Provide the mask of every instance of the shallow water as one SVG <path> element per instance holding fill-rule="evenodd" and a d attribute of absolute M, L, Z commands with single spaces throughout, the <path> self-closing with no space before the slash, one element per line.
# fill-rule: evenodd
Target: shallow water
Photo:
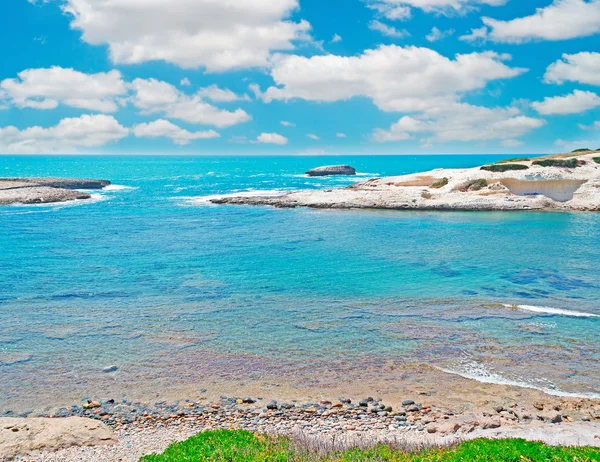
<path fill-rule="evenodd" d="M 0 176 L 73 176 L 111 179 L 113 186 L 95 193 L 92 201 L 58 205 L 4 207 L 0 209 L 0 384 L 0 409 L 19 408 L 20 397 L 33 394 L 48 405 L 61 394 L 72 394 L 83 382 L 91 393 L 103 367 L 115 364 L 120 370 L 110 377 L 128 383 L 124 394 L 136 395 L 136 374 L 147 383 L 166 376 L 185 383 L 191 370 L 224 360 L 221 377 L 234 377 L 262 368 L 300 370 L 342 357 L 355 364 L 381 359 L 419 361 L 475 379 L 538 388 L 554 394 L 600 395 L 600 270 L 600 215 L 589 213 L 478 213 L 282 210 L 259 207 L 215 206 L 207 202 L 210 196 L 235 193 L 258 194 L 310 188 L 330 188 L 352 184 L 357 178 L 309 178 L 301 173 L 316 165 L 350 162 L 365 177 L 410 173 L 440 167 L 469 167 L 496 160 L 499 156 L 421 156 L 328 158 L 302 157 L 164 157 L 0 157 Z M 237 363 L 233 358 L 249 357 L 253 360 Z"/>

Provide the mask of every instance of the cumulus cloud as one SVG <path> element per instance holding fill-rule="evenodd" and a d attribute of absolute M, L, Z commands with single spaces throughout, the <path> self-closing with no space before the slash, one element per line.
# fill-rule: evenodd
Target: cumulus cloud
<path fill-rule="evenodd" d="M 113 70 L 107 73 L 87 74 L 72 69 L 55 66 L 50 68 L 27 69 L 19 73 L 17 78 L 4 79 L 0 85 L 6 99 L 16 106 L 21 108 L 54 109 L 61 104 L 67 106 L 101 112 L 117 112 L 119 98 L 127 94 L 127 86 L 118 70 Z"/>
<path fill-rule="evenodd" d="M 251 100 L 247 94 L 242 95 L 238 95 L 232 91 L 228 89 L 221 89 L 216 85 L 212 85 L 207 87 L 201 88 L 196 94 L 201 97 L 208 99 L 214 102 L 233 102 L 242 100 L 247 101 Z"/>
<path fill-rule="evenodd" d="M 318 140 L 320 139 L 317 135 L 313 134 L 307 134 L 307 137 L 313 140 Z"/>
<path fill-rule="evenodd" d="M 373 140 L 377 142 L 402 141 L 412 139 L 417 135 L 426 137 L 421 141 L 426 143 L 460 141 L 464 142 L 477 141 L 508 140 L 514 141 L 518 138 L 545 124 L 543 120 L 524 116 L 517 107 L 501 108 L 488 108 L 462 103 L 457 103 L 448 106 L 429 110 L 416 117 L 406 116 L 401 118 L 387 130 L 378 129 L 373 132 Z"/>
<path fill-rule="evenodd" d="M 295 127 L 296 125 L 297 124 L 287 121 L 280 121 L 281 125 L 287 127 Z"/>
<path fill-rule="evenodd" d="M 593 85 L 600 85 L 600 53 L 594 52 L 582 52 L 575 54 L 563 54 L 562 59 L 555 62 L 548 67 L 544 76 L 545 83 L 554 83 L 561 84 L 567 81 L 571 81 Z"/>
<path fill-rule="evenodd" d="M 136 137 L 146 137 L 150 138 L 165 137 L 170 138 L 176 145 L 188 145 L 192 140 L 217 138 L 221 136 L 214 130 L 191 132 L 181 128 L 174 124 L 164 119 L 160 119 L 153 122 L 139 124 L 133 127 L 133 132 Z"/>
<path fill-rule="evenodd" d="M 162 113 L 169 118 L 183 120 L 188 122 L 214 126 L 220 128 L 228 127 L 251 120 L 251 116 L 241 109 L 230 111 L 220 109 L 204 101 L 201 93 L 190 96 L 180 91 L 171 84 L 153 79 L 135 79 L 132 84 L 134 94 L 131 98 L 133 104 L 146 114 Z"/>
<path fill-rule="evenodd" d="M 411 8 L 417 8 L 427 13 L 432 13 L 450 16 L 451 15 L 462 14 L 475 9 L 482 5 L 499 6 L 506 4 L 508 0 L 374 0 L 369 3 L 369 7 L 378 11 L 389 19 L 408 19 L 411 15 Z"/>
<path fill-rule="evenodd" d="M 190 86 L 191 84 L 191 80 L 190 82 L 189 78 L 185 77 L 186 78 L 181 79 L 180 84 L 180 86 Z"/>
<path fill-rule="evenodd" d="M 295 41 L 309 40 L 310 23 L 304 21 L 296 22 L 289 20 L 290 15 L 299 7 L 298 0 L 240 0 L 232 1 L 210 0 L 154 0 L 150 1 L 126 0 L 64 0 L 63 11 L 71 17 L 71 28 L 82 32 L 82 40 L 93 45 L 108 45 L 111 59 L 115 64 L 136 64 L 151 61 L 162 60 L 184 68 L 204 67 L 210 72 L 221 72 L 236 69 L 267 66 L 273 50 L 293 50 Z"/>
<path fill-rule="evenodd" d="M 288 139 L 280 134 L 274 133 L 261 133 L 257 138 L 257 142 L 265 144 L 286 145 L 288 143 Z"/>
<path fill-rule="evenodd" d="M 21 130 L 13 126 L 0 128 L 0 151 L 5 153 L 24 154 L 47 154 L 76 152 L 81 148 L 91 148 L 100 147 L 123 138 L 129 134 L 129 130 L 121 125 L 111 116 L 101 114 L 97 115 L 83 115 L 77 118 L 64 118 L 56 126 L 45 128 L 38 126 L 31 127 Z"/>
<path fill-rule="evenodd" d="M 270 87 L 260 96 L 265 102 L 298 98 L 313 101 L 333 102 L 360 96 L 370 98 L 383 111 L 412 112 L 455 102 L 465 92 L 484 88 L 490 81 L 518 76 L 527 70 L 507 66 L 503 61 L 507 56 L 491 52 L 460 54 L 450 59 L 430 49 L 411 46 L 405 47 L 391 45 L 365 51 L 361 56 L 341 56 L 331 55 L 308 57 L 293 55 L 279 55 L 275 60 L 271 74 L 277 86 Z"/>
<path fill-rule="evenodd" d="M 583 130 L 600 130 L 600 121 L 596 121 L 590 125 L 580 124 L 578 124 L 578 127 Z"/>
<path fill-rule="evenodd" d="M 339 132 L 336 135 L 337 138 L 346 138 L 347 136 L 346 134 Z"/>
<path fill-rule="evenodd" d="M 455 31 L 452 29 L 443 31 L 437 28 L 438 27 L 433 27 L 430 33 L 426 36 L 426 40 L 430 42 L 435 42 L 443 39 L 453 35 Z"/>
<path fill-rule="evenodd" d="M 539 113 L 543 115 L 564 115 L 581 113 L 600 106 L 600 96 L 593 92 L 576 90 L 574 92 L 563 96 L 547 97 L 542 101 L 532 103 L 532 107 Z"/>
<path fill-rule="evenodd" d="M 378 20 L 371 20 L 368 25 L 369 29 L 380 33 L 385 36 L 395 38 L 404 38 L 410 35 L 405 29 L 400 30 L 392 26 L 387 25 Z"/>
<path fill-rule="evenodd" d="M 337 34 L 334 34 L 330 42 L 331 43 L 338 43 L 343 41 L 341 40 L 343 40 L 341 36 Z"/>
<path fill-rule="evenodd" d="M 519 43 L 534 40 L 548 40 L 552 41 L 563 40 L 594 35 L 600 32 L 600 0 L 555 0 L 545 8 L 538 8 L 534 14 L 506 21 L 485 17 L 481 19 L 486 27 L 486 34 L 489 39 L 496 42 Z"/>

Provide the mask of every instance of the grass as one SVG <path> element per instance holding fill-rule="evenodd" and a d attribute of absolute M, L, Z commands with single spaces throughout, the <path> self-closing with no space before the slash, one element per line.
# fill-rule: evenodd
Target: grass
<path fill-rule="evenodd" d="M 498 164 L 488 165 L 481 167 L 481 171 L 482 170 L 493 172 L 504 172 L 512 170 L 528 170 L 529 168 L 528 166 L 521 164 L 508 164 L 504 163 L 502 164 Z"/>
<path fill-rule="evenodd" d="M 221 462 L 383 462 L 567 462 L 589 462 L 600 461 L 600 448 L 580 448 L 550 447 L 540 443 L 517 439 L 507 440 L 498 440 L 478 439 L 447 448 L 439 448 L 407 452 L 400 448 L 381 444 L 367 449 L 353 448 L 338 450 L 328 450 L 313 441 L 297 441 L 290 438 L 256 435 L 244 430 L 217 430 L 198 434 L 183 442 L 173 444 L 162 454 L 149 455 L 142 458 L 140 462 L 198 462 L 202 461 Z"/>
<path fill-rule="evenodd" d="M 547 159 L 533 162 L 534 165 L 539 165 L 543 167 L 554 167 L 571 168 L 575 168 L 586 163 L 575 158 L 570 159 Z"/>

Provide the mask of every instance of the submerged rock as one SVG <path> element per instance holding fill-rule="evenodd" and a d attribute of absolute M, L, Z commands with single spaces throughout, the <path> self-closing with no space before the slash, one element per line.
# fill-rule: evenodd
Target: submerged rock
<path fill-rule="evenodd" d="M 324 176 L 347 175 L 356 175 L 356 171 L 353 167 L 346 165 L 337 165 L 333 166 L 325 166 L 312 169 L 306 172 L 307 175 L 312 176 Z"/>

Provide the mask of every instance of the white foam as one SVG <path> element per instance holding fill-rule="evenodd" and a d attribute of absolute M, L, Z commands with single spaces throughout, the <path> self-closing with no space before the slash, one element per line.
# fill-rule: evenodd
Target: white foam
<path fill-rule="evenodd" d="M 136 187 L 128 186 L 124 185 L 111 184 L 103 188 L 103 191 L 117 191 L 132 190 L 139 189 Z"/>
<path fill-rule="evenodd" d="M 490 371 L 482 364 L 472 361 L 462 364 L 462 370 L 455 370 L 434 366 L 439 370 L 446 373 L 477 381 L 483 383 L 511 386 L 522 388 L 537 390 L 552 396 L 572 398 L 600 399 L 600 394 L 594 393 L 578 393 L 566 392 L 554 387 L 553 383 L 546 381 L 551 387 L 538 385 L 524 380 L 515 380 L 506 378 L 495 372 Z"/>
<path fill-rule="evenodd" d="M 591 313 L 574 311 L 555 308 L 542 306 L 522 305 L 518 305 L 504 304 L 502 305 L 508 308 L 516 308 L 520 310 L 539 313 L 555 315 L 560 315 L 574 317 L 600 318 L 600 315 L 593 314 Z"/>

